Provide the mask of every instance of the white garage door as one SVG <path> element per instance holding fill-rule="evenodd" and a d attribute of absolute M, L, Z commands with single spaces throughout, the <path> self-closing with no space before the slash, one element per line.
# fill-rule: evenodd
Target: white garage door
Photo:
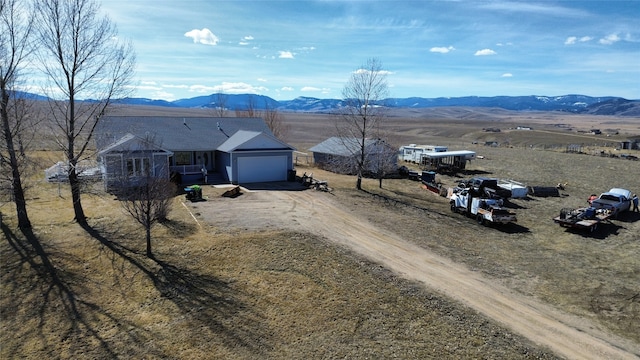
<path fill-rule="evenodd" d="M 237 162 L 238 170 L 238 183 L 268 182 L 275 181 L 283 181 L 287 180 L 287 156 L 266 156 L 262 157 L 239 157 Z"/>

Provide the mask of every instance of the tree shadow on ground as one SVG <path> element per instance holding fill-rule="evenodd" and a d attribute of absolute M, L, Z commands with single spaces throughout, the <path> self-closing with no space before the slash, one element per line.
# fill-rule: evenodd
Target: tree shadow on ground
<path fill-rule="evenodd" d="M 183 237 L 188 236 L 195 234 L 198 230 L 198 226 L 192 223 L 178 220 L 172 220 L 171 219 L 158 223 L 163 226 L 168 230 L 171 235 Z"/>
<path fill-rule="evenodd" d="M 175 304 L 182 314 L 184 320 L 193 331 L 191 339 L 196 347 L 203 340 L 198 338 L 203 327 L 208 328 L 215 336 L 215 340 L 221 340 L 224 344 L 238 353 L 251 357 L 266 357 L 274 342 L 270 337 L 273 332 L 266 329 L 264 323 L 255 312 L 240 300 L 241 296 L 224 281 L 216 277 L 171 264 L 155 257 L 148 259 L 143 251 L 138 251 L 120 244 L 117 240 L 124 240 L 122 235 L 117 235 L 104 229 L 87 226 L 84 230 L 106 248 L 138 269 L 151 281 L 161 296 Z"/>
<path fill-rule="evenodd" d="M 79 297 L 78 294 L 86 293 L 83 273 L 64 265 L 73 263 L 80 264 L 85 260 L 76 258 L 62 249 L 41 242 L 30 228 L 16 234 L 3 223 L 2 230 L 7 241 L 3 247 L 8 245 L 7 252 L 3 251 L 2 272 L 1 277 L 4 288 L 8 290 L 2 297 L 4 336 L 11 333 L 13 337 L 33 341 L 37 340 L 46 351 L 55 351 L 64 342 L 69 346 L 65 351 L 98 358 L 116 358 L 117 354 L 113 346 L 101 334 L 97 324 L 101 327 L 111 327 L 123 332 L 132 329 L 134 325 L 114 316 L 99 306 Z M 17 341 L 3 344 L 3 352 L 17 355 L 33 353 L 29 345 L 31 341 Z M 138 340 L 134 336 L 130 341 L 134 342 Z M 35 322 L 38 326 L 28 326 Z M 24 306 L 25 302 L 32 306 Z"/>

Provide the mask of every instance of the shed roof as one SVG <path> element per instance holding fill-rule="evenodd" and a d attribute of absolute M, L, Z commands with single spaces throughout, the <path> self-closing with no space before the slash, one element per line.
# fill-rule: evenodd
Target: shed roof
<path fill-rule="evenodd" d="M 95 132 L 96 143 L 97 149 L 102 149 L 120 139 L 128 133 L 144 138 L 151 136 L 163 148 L 173 151 L 204 151 L 215 150 L 237 132 L 241 130 L 260 132 L 274 136 L 262 118 L 226 118 L 204 117 L 178 117 L 156 116 L 105 116 L 99 122 Z"/>
<path fill-rule="evenodd" d="M 316 153 L 320 153 L 343 156 L 350 156 L 360 153 L 360 139 L 348 137 L 331 137 L 309 149 L 309 151 Z M 380 140 L 376 139 L 365 139 L 365 147 L 374 145 Z"/>

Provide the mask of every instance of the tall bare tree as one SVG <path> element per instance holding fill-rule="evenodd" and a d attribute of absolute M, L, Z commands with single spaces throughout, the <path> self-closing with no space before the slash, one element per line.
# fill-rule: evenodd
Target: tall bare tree
<path fill-rule="evenodd" d="M 259 116 L 256 102 L 255 98 L 251 95 L 248 95 L 246 107 L 244 109 L 240 108 L 236 108 L 235 113 L 237 118 L 238 117 L 243 117 L 252 118 L 257 117 Z"/>
<path fill-rule="evenodd" d="M 375 135 L 375 131 L 385 116 L 383 100 L 387 98 L 389 92 L 386 77 L 387 72 L 383 70 L 381 62 L 377 59 L 371 58 L 359 69 L 353 72 L 343 91 L 343 97 L 344 105 L 341 109 L 336 124 L 337 136 L 342 139 L 357 139 L 358 147 L 352 152 L 355 162 L 357 179 L 356 186 L 358 190 L 362 190 L 362 178 L 370 158 L 368 152 L 370 148 L 366 146 L 366 139 Z M 346 147 L 352 149 L 351 145 Z"/>
<path fill-rule="evenodd" d="M 281 113 L 275 108 L 271 106 L 265 101 L 265 110 L 260 114 L 263 119 L 275 137 L 279 139 L 284 140 L 288 134 L 290 129 L 288 125 L 285 122 L 283 114 Z"/>
<path fill-rule="evenodd" d="M 157 223 L 166 220 L 171 209 L 172 199 L 176 192 L 176 186 L 168 179 L 169 171 L 168 159 L 164 164 L 161 157 L 156 157 L 155 152 L 162 147 L 154 135 L 148 134 L 130 147 L 121 150 L 123 165 L 123 172 L 116 172 L 113 179 L 117 184 L 115 192 L 121 201 L 122 208 L 136 221 L 145 228 L 146 236 L 146 252 L 148 257 L 152 258 L 151 228 Z"/>
<path fill-rule="evenodd" d="M 152 245 L 151 230 L 155 224 L 166 219 L 171 209 L 172 198 L 175 194 L 175 185 L 167 179 L 153 176 L 149 170 L 144 175 L 134 180 L 132 179 L 127 183 L 122 184 L 121 203 L 124 210 L 145 229 L 146 249 L 146 254 L 149 258 L 153 258 Z M 136 186 L 132 186 L 135 182 Z"/>
<path fill-rule="evenodd" d="M 53 126 L 59 136 L 56 141 L 64 152 L 69 165 L 68 175 L 72 196 L 75 220 L 82 225 L 86 225 L 86 218 L 81 202 L 81 183 L 76 166 L 81 158 L 86 155 L 95 128 L 115 98 L 127 96 L 130 92 L 129 83 L 133 75 L 135 60 L 135 55 L 130 44 L 118 41 L 116 27 L 107 16 L 100 16 L 98 4 L 92 0 L 34 0 L 37 8 L 37 26 L 40 63 L 48 81 L 45 88 L 47 95 L 53 100 L 49 102 Z"/>
<path fill-rule="evenodd" d="M 9 184 L 12 198 L 16 206 L 18 225 L 21 229 L 31 228 L 31 224 L 28 215 L 21 171 L 25 162 L 24 144 L 22 140 L 25 134 L 28 119 L 26 114 L 27 104 L 26 100 L 20 98 L 15 88 L 24 66 L 33 49 L 30 37 L 32 29 L 32 18 L 26 12 L 23 1 L 18 4 L 18 0 L 0 0 L 0 119 L 2 127 L 2 147 L 0 151 L 0 166 L 3 181 Z"/>
<path fill-rule="evenodd" d="M 226 94 L 222 93 L 217 93 L 213 95 L 212 96 L 212 101 L 215 105 L 214 109 L 214 115 L 217 117 L 226 117 L 227 113 L 227 100 L 228 98 Z"/>

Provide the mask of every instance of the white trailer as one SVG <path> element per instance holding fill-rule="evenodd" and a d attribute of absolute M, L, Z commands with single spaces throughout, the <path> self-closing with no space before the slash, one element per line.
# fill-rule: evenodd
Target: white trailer
<path fill-rule="evenodd" d="M 448 146 L 428 145 L 421 145 L 412 144 L 400 147 L 399 152 L 399 159 L 408 162 L 416 163 L 420 163 L 423 154 L 431 152 L 444 152 L 448 150 Z"/>

